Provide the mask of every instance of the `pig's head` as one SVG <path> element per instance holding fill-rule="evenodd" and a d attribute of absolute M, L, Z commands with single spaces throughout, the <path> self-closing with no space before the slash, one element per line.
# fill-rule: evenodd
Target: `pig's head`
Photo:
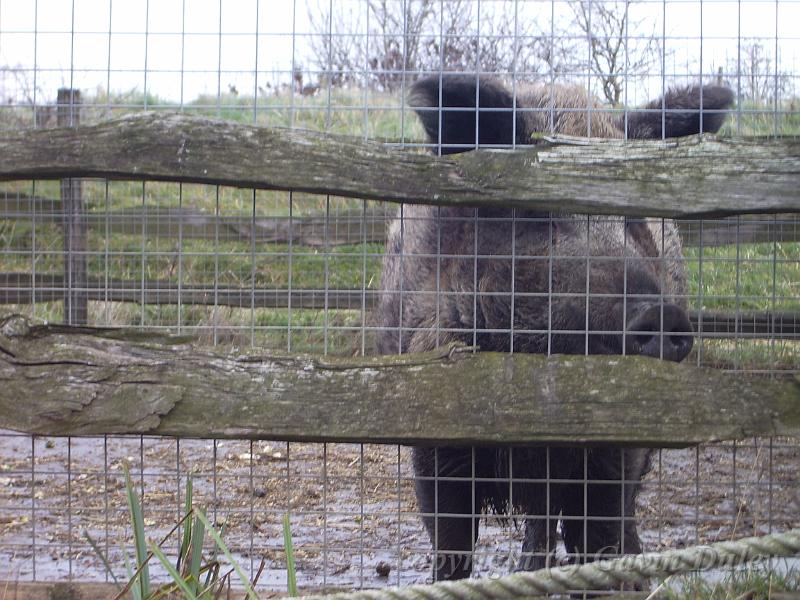
<path fill-rule="evenodd" d="M 425 350 L 453 338 L 476 342 L 485 350 L 578 354 L 639 354 L 676 361 L 684 359 L 692 348 L 692 329 L 684 308 L 686 289 L 679 234 L 673 222 L 659 219 L 628 220 L 618 217 L 584 217 L 531 212 L 482 209 L 476 214 L 470 209 L 406 207 L 405 238 L 396 225 L 391 230 L 382 288 L 397 292 L 384 295 L 378 312 L 384 326 L 399 327 L 401 333 L 378 336 L 381 351 Z M 532 144 L 536 132 L 622 137 L 626 131 L 630 137 L 668 137 L 718 130 L 733 99 L 728 89 L 714 86 L 680 88 L 623 119 L 602 111 L 602 107 L 575 87 L 519 89 L 516 99 L 499 83 L 483 78 L 441 75 L 421 80 L 412 87 L 411 100 L 431 141 L 439 154 L 452 154 L 476 148 Z M 415 253 L 438 257 L 414 261 Z M 437 224 L 419 225 L 427 219 Z M 414 289 L 427 291 L 415 296 Z M 395 257 L 406 254 L 405 262 Z"/>
<path fill-rule="evenodd" d="M 517 225 L 516 246 L 514 250 L 514 350 L 519 351 L 573 354 L 639 354 L 676 361 L 684 359 L 692 348 L 692 329 L 685 311 L 685 280 L 679 254 L 679 237 L 671 223 L 663 224 L 659 221 L 632 221 L 611 217 L 555 217 L 537 226 Z M 499 304 L 507 304 L 508 315 L 512 313 L 510 297 L 488 296 L 480 305 L 484 315 L 498 315 Z M 484 325 L 490 330 L 500 326 L 489 317 Z M 655 239 L 661 228 L 669 234 L 669 239 Z M 482 287 L 489 290 L 490 283 L 487 279 Z"/>

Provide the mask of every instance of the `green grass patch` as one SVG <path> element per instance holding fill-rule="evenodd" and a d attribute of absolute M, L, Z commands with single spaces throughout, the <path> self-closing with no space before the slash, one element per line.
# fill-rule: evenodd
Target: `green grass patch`
<path fill-rule="evenodd" d="M 315 96 L 301 96 L 287 91 L 273 94 L 226 93 L 201 95 L 183 103 L 167 100 L 151 93 L 145 95 L 136 89 L 108 94 L 104 92 L 85 93 L 82 98 L 81 123 L 88 124 L 119 117 L 142 110 L 175 112 L 242 123 L 278 127 L 289 127 L 354 136 L 389 142 L 424 142 L 424 131 L 400 93 L 392 94 L 366 89 L 321 88 Z M 0 107 L 0 129 L 34 128 L 34 107 Z M 52 115 L 45 118 L 40 114 L 40 126 L 55 127 L 54 110 Z"/>
<path fill-rule="evenodd" d="M 684 249 L 689 279 L 690 304 L 697 309 L 800 311 L 800 242 L 781 242 L 773 244 L 769 243 Z"/>
<path fill-rule="evenodd" d="M 686 360 L 689 364 L 696 362 L 703 366 L 741 370 L 758 371 L 774 370 L 783 371 L 791 371 L 796 370 L 800 364 L 800 344 L 797 340 L 737 339 L 713 339 L 705 337 L 696 337 L 694 349 Z"/>
<path fill-rule="evenodd" d="M 743 136 L 768 136 L 772 135 L 793 136 L 800 135 L 800 111 L 797 98 L 793 98 L 775 105 L 760 104 L 751 102 L 745 102 L 737 109 L 732 110 L 728 118 L 719 133 L 722 137 Z"/>
<path fill-rule="evenodd" d="M 171 530 L 159 541 L 155 541 L 146 530 L 141 501 L 126 467 L 125 470 L 125 490 L 134 542 L 133 561 L 124 540 L 121 544 L 128 580 L 124 585 L 117 578 L 107 556 L 94 539 L 85 531 L 85 536 L 119 590 L 118 597 L 140 600 L 152 600 L 180 597 L 192 600 L 210 600 L 229 596 L 231 580 L 236 576 L 248 599 L 256 600 L 255 585 L 266 564 L 263 559 L 256 576 L 251 581 L 237 562 L 223 539 L 222 533 L 208 520 L 203 511 L 193 505 L 193 487 L 191 477 L 187 480 L 185 498 L 185 514 Z M 293 552 L 288 525 L 284 525 L 284 535 L 286 540 L 287 569 L 290 593 L 296 594 Z M 171 581 L 158 586 L 151 580 L 150 567 L 155 562 L 160 562 Z M 173 563 L 164 550 L 178 537 L 180 528 L 184 528 L 178 555 Z M 203 552 L 206 545 L 211 545 L 211 552 Z M 225 560 L 221 560 L 217 555 L 222 555 Z"/>
<path fill-rule="evenodd" d="M 657 597 L 661 598 L 665 597 L 671 600 L 728 600 L 732 599 L 761 600 L 770 600 L 774 594 L 785 592 L 797 592 L 800 588 L 800 569 L 790 568 L 784 572 L 768 569 L 766 565 L 759 565 L 744 569 L 733 571 L 717 581 L 711 580 L 702 572 L 672 578 L 668 581 L 664 594 Z"/>

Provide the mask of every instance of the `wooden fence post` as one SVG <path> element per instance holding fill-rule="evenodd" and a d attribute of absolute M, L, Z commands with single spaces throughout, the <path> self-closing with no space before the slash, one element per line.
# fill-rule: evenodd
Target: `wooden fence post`
<path fill-rule="evenodd" d="M 88 315 L 88 300 L 86 292 L 87 280 L 87 240 L 88 230 L 82 195 L 82 180 L 73 178 L 61 179 L 60 192 L 61 196 L 64 237 L 64 322 L 71 325 L 87 325 Z M 57 94 L 57 126 L 62 127 L 74 127 L 80 124 L 80 110 L 81 98 L 79 89 L 60 88 Z"/>

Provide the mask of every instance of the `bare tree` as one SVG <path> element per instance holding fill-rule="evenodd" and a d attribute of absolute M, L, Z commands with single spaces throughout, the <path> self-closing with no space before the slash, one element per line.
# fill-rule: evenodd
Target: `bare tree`
<path fill-rule="evenodd" d="M 406 74 L 421 69 L 420 56 L 422 48 L 422 35 L 426 24 L 432 15 L 434 0 L 409 0 L 399 3 L 395 0 L 366 0 L 371 19 L 376 27 L 368 52 L 369 65 L 376 83 L 380 89 L 392 91 L 400 87 Z"/>
<path fill-rule="evenodd" d="M 41 100 L 42 92 L 40 88 L 35 87 L 33 83 L 34 79 L 30 71 L 25 69 L 22 65 L 0 65 L 0 102 L 7 104 L 23 104 L 34 105 L 37 94 Z"/>
<path fill-rule="evenodd" d="M 743 41 L 737 57 L 728 60 L 727 67 L 729 74 L 728 83 L 737 90 L 740 98 L 759 104 L 771 104 L 780 99 L 790 95 L 791 87 L 791 78 L 788 72 L 778 70 L 774 55 L 764 44 L 757 40 Z"/>
<path fill-rule="evenodd" d="M 357 32 L 361 30 L 361 12 L 340 9 L 331 13 L 328 2 L 323 2 L 314 11 L 309 4 L 308 12 L 311 28 L 314 33 L 310 38 L 310 43 L 314 65 L 318 71 L 320 80 L 324 79 L 333 86 L 340 86 L 356 82 L 364 68 L 365 63 L 363 41 Z M 298 65 L 294 64 L 293 69 L 293 79 L 296 75 Z"/>
<path fill-rule="evenodd" d="M 424 67 L 428 70 L 477 70 L 490 73 L 522 73 L 526 78 L 550 71 L 552 54 L 550 41 L 547 36 L 536 28 L 536 19 L 529 18 L 527 13 L 520 14 L 519 4 L 512 1 L 496 6 L 492 10 L 484 8 L 480 15 L 476 14 L 477 4 L 469 0 L 450 0 L 439 5 L 433 19 L 439 22 L 440 31 L 428 38 L 425 46 Z"/>
<path fill-rule="evenodd" d="M 449 2 L 442 2 L 435 10 L 433 18 L 437 25 L 439 30 L 426 38 L 423 51 L 425 66 L 428 70 L 434 69 L 447 70 L 464 69 L 475 70 L 478 50 L 477 36 L 469 36 L 468 33 L 473 24 L 473 18 L 472 3 L 468 0 L 453 0 Z"/>
<path fill-rule="evenodd" d="M 406 73 L 418 71 L 421 67 L 419 62 L 424 28 L 432 14 L 433 0 L 367 0 L 363 10 L 349 10 L 338 7 L 332 15 L 328 3 L 322 3 L 313 10 L 309 9 L 309 18 L 314 34 L 311 39 L 313 61 L 320 72 L 326 74 L 333 85 L 343 85 L 356 82 L 362 78 L 362 74 L 366 72 L 369 78 L 368 84 L 379 89 L 392 91 L 399 87 Z"/>
<path fill-rule="evenodd" d="M 0 65 L 0 102 L 12 108 L 3 112 L 3 121 L 6 126 L 12 125 L 21 127 L 33 125 L 39 127 L 54 126 L 56 118 L 56 108 L 54 104 L 44 102 L 44 93 L 39 85 L 34 85 L 35 80 L 31 71 L 19 65 Z"/>
<path fill-rule="evenodd" d="M 631 8 L 637 0 L 571 0 L 571 7 L 575 17 L 575 26 L 588 41 L 589 47 L 588 58 L 575 56 L 576 50 L 572 49 L 573 59 L 577 59 L 576 68 L 585 67 L 587 59 L 590 72 L 600 83 L 603 97 L 613 106 L 619 106 L 623 100 L 625 80 L 644 75 L 655 66 L 660 66 L 660 44 L 653 25 L 649 29 L 651 33 L 643 35 L 648 29 L 648 18 L 631 19 Z"/>
<path fill-rule="evenodd" d="M 527 76 L 564 69 L 563 53 L 554 51 L 552 41 L 536 29 L 536 20 L 518 12 L 519 3 L 512 0 L 479 10 L 473 0 L 366 0 L 361 11 L 338 12 L 332 16 L 324 5 L 309 13 L 314 35 L 312 39 L 313 62 L 320 71 L 327 74 L 333 85 L 344 85 L 358 81 L 366 74 L 366 84 L 377 89 L 394 91 L 400 87 L 407 76 L 423 71 L 452 70 L 478 71 L 489 73 L 522 73 Z"/>

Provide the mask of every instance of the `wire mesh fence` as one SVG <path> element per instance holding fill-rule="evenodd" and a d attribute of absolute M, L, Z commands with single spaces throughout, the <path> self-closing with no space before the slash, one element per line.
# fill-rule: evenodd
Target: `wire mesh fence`
<path fill-rule="evenodd" d="M 794 213 L 675 221 L 631 219 L 509 211 L 427 209 L 338 196 L 151 181 L 84 180 L 3 182 L 0 188 L 0 298 L 3 313 L 19 313 L 40 321 L 171 331 L 219 347 L 349 356 L 421 350 L 456 339 L 485 350 L 668 355 L 665 344 L 692 336 L 686 363 L 768 378 L 792 376 L 800 364 L 800 225 Z M 700 112 L 699 127 L 720 116 L 721 137 L 797 135 L 800 1 L 414 0 L 172 1 L 38 0 L 0 3 L 0 131 L 88 124 L 142 110 L 178 112 L 251 124 L 309 129 L 355 136 L 403 148 L 445 154 L 481 146 L 516 148 L 551 133 L 663 138 L 672 117 Z M 196 502 L 213 516 L 240 563 L 254 576 L 264 558 L 263 589 L 282 590 L 286 584 L 281 519 L 290 513 L 301 587 L 334 589 L 413 584 L 431 578 L 432 566 L 462 550 L 478 577 L 506 573 L 527 556 L 556 563 L 590 552 L 594 523 L 613 531 L 608 556 L 624 551 L 628 523 L 635 522 L 645 551 L 797 528 L 800 512 L 796 438 L 748 439 L 652 453 L 649 469 L 630 473 L 620 453 L 611 458 L 617 477 L 593 473 L 593 449 L 573 449 L 566 472 L 561 450 L 537 450 L 536 470 L 514 473 L 514 452 L 486 467 L 484 452 L 467 451 L 455 476 L 418 469 L 407 447 L 360 444 L 319 444 L 126 437 L 44 438 L 3 431 L 0 437 L 0 581 L 109 580 L 86 535 L 102 546 L 120 576 L 124 574 L 120 540 L 130 537 L 121 466 L 129 465 L 144 501 L 146 522 L 157 539 L 181 519 L 186 478 L 194 479 Z M 475 83 L 473 101 L 450 105 L 452 119 L 466 114 L 467 138 L 448 139 L 446 86 L 466 73 Z M 432 74 L 437 85 L 433 106 L 409 107 L 414 84 Z M 416 496 L 428 476 L 436 496 L 426 532 Z M 497 82 L 511 105 L 485 105 L 477 82 Z M 701 83 L 697 105 L 671 105 L 664 94 Z M 437 545 L 443 526 L 468 531 L 466 545 L 453 549 Z M 438 495 L 454 492 L 470 499 L 455 515 L 440 509 Z M 486 142 L 480 128 L 508 116 L 509 132 Z M 732 89 L 735 105 L 711 106 L 713 87 Z M 607 515 L 591 504 L 598 491 L 618 497 Z M 656 308 L 646 324 L 630 308 L 646 303 Z M 641 120 L 655 124 L 650 136 L 634 135 Z M 791 562 L 776 569 L 797 579 L 798 565 Z M 518 503 L 525 493 L 544 499 L 541 505 Z M 538 529 L 544 540 L 525 537 L 525 525 Z M 628 496 L 646 470 L 637 499 Z M 395 317 L 381 319 L 381 301 Z"/>
<path fill-rule="evenodd" d="M 125 572 L 119 541 L 130 534 L 121 464 L 125 462 L 133 471 L 136 487 L 143 494 L 148 534 L 155 539 L 164 536 L 182 516 L 186 478 L 192 475 L 196 500 L 224 531 L 226 540 L 240 564 L 254 575 L 264 558 L 266 565 L 261 581 L 264 590 L 283 590 L 286 582 L 281 523 L 284 514 L 290 513 L 300 586 L 312 589 L 327 585 L 333 589 L 415 584 L 430 577 L 432 559 L 430 546 L 413 500 L 414 479 L 408 449 L 389 446 L 182 440 L 124 437 L 43 439 L 7 433 L 3 436 L 4 468 L 3 502 L 4 506 L 3 551 L 6 579 L 101 581 L 108 576 L 86 537 L 87 533 L 106 551 L 122 580 Z M 784 530 L 797 525 L 797 443 L 789 440 L 749 441 L 710 445 L 699 448 L 659 451 L 645 480 L 636 512 L 644 547 L 654 551 Z M 502 524 L 509 514 L 487 515 L 473 557 L 475 574 L 484 577 L 505 574 L 521 559 L 521 531 Z M 560 547 L 552 564 L 564 564 L 566 548 Z M 576 486 L 589 485 L 593 480 L 577 480 Z M 547 515 L 555 523 L 559 515 Z"/>

